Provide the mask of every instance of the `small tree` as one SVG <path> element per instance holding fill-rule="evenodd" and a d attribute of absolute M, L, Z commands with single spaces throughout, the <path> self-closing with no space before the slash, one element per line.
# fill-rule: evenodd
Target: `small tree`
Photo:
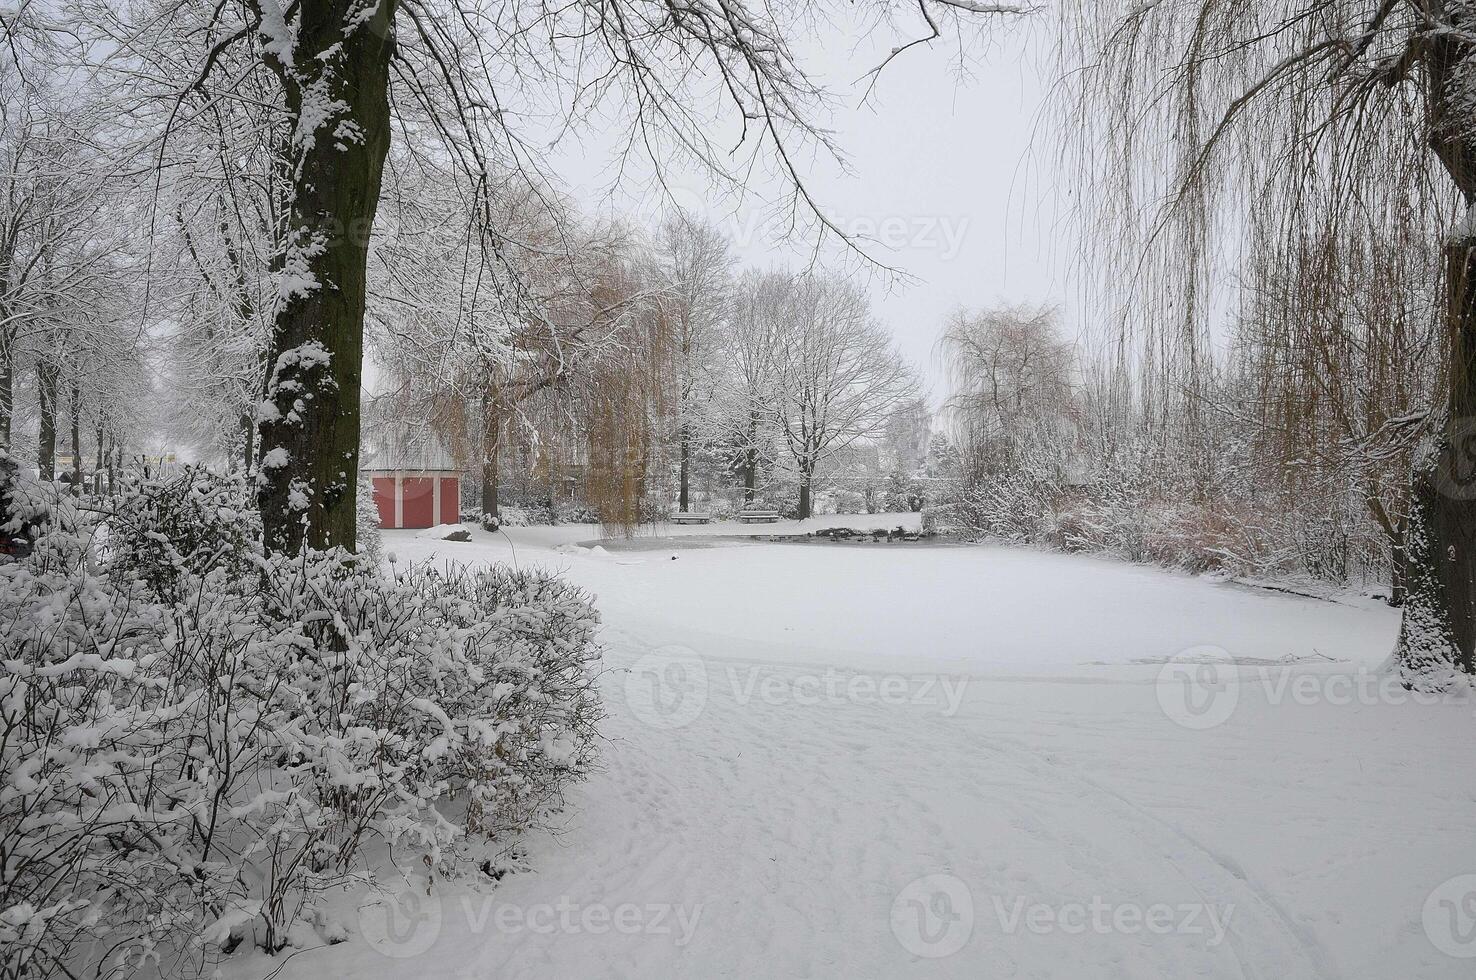
<path fill-rule="evenodd" d="M 1057 311 L 1047 308 L 1001 307 L 976 313 L 960 310 L 951 316 L 938 345 L 953 391 L 944 407 L 957 443 L 962 447 L 973 475 L 998 474 L 1018 467 L 1023 450 L 1045 442 L 1063 449 L 1069 439 L 1075 412 L 1074 395 L 1075 349 L 1060 337 Z"/>

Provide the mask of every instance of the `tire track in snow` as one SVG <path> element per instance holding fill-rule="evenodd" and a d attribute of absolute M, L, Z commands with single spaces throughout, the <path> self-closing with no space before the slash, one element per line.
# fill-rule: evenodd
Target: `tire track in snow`
<path fill-rule="evenodd" d="M 949 863 L 949 854 L 970 857 L 977 843 L 950 837 L 926 801 L 927 792 L 946 794 L 991 781 L 1019 797 L 1031 797 L 1048 813 L 1079 806 L 1083 797 L 1097 799 L 1095 828 L 1118 840 L 1133 840 L 1146 861 L 1167 865 L 1205 904 L 1231 905 L 1254 917 L 1258 927 L 1249 937 L 1232 922 L 1228 937 L 1241 977 L 1331 978 L 1325 958 L 1270 896 L 1178 828 L 1078 772 L 1047 761 L 1009 736 L 973 731 L 975 719 L 946 718 L 885 707 L 872 708 L 870 714 L 810 708 L 803 715 L 779 716 L 789 730 L 772 724 L 773 713 L 734 703 L 717 683 L 710 690 L 704 725 L 664 733 L 633 730 L 630 740 L 669 758 L 659 764 L 704 775 L 708 790 L 721 799 L 756 790 L 736 770 L 736 756 L 763 756 L 775 803 L 766 815 L 778 851 L 808 851 L 812 860 L 789 865 L 800 874 L 862 863 L 871 865 L 861 877 L 868 886 L 905 883 L 908 875 Z M 862 795 L 836 781 L 825 766 L 797 785 L 774 747 L 797 735 L 813 740 L 812 749 L 838 758 L 865 748 L 867 738 L 900 745 L 970 747 L 974 771 L 951 773 L 929 771 L 924 756 L 887 774 L 886 784 Z M 848 858 L 836 856 L 842 822 L 836 814 L 847 809 L 869 812 L 873 839 L 916 842 L 879 860 L 861 848 Z M 1078 844 L 1059 838 L 1024 811 L 1017 815 L 1014 831 L 1065 852 L 1076 870 L 1108 884 L 1119 877 Z M 814 882 L 787 882 L 775 870 L 761 890 L 793 916 L 805 921 L 836 918 L 793 898 Z M 606 639 L 627 658 L 652 645 L 631 634 L 612 634 Z M 706 813 L 694 822 L 723 827 L 748 818 L 741 813 Z M 682 807 L 702 810 L 701 794 L 684 793 L 675 801 Z M 706 659 L 710 673 L 720 674 L 732 661 Z M 764 915 L 750 911 L 744 920 L 751 928 L 761 925 Z M 724 748 L 737 754 L 723 772 Z M 910 813 L 910 827 L 899 826 L 896 815 Z M 1143 826 L 1158 827 L 1163 833 L 1150 836 Z M 889 805 L 877 807 L 876 789 Z M 1103 828 L 1102 814 L 1111 814 L 1111 824 Z M 869 731 L 855 730 L 864 718 Z M 740 875 L 729 884 L 747 884 Z M 807 970 L 814 962 L 800 955 Z M 688 863 L 672 872 L 690 871 Z"/>
<path fill-rule="evenodd" d="M 1268 951 L 1258 951 L 1234 921 L 1227 924 L 1227 938 L 1233 941 L 1243 975 L 1254 980 L 1294 980 L 1301 977 L 1336 980 L 1337 975 L 1322 944 L 1294 920 L 1276 898 L 1249 878 L 1239 864 L 1206 846 L 1182 828 L 1070 766 L 1043 758 L 1038 751 L 1023 744 L 1019 738 L 994 734 L 980 745 L 1003 755 L 999 746 L 1009 746 L 1017 763 L 1034 777 L 1073 783 L 1082 790 L 1103 800 L 1120 814 L 1119 824 L 1143 843 L 1145 851 L 1154 852 L 1168 862 L 1207 903 L 1225 907 L 1233 902 L 1238 917 L 1247 908 L 1260 910 L 1257 921 L 1272 928 L 1260 930 L 1258 934 L 1279 933 L 1284 939 Z M 1266 963 L 1267 958 L 1288 955 L 1302 967 L 1293 971 L 1283 962 Z M 1142 832 L 1144 823 L 1158 827 L 1164 833 L 1151 837 Z"/>

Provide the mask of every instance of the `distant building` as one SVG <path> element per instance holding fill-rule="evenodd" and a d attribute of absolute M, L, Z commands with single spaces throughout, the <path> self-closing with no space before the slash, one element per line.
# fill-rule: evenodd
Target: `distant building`
<path fill-rule="evenodd" d="M 382 528 L 390 529 L 403 528 L 418 529 L 459 522 L 462 471 L 437 438 L 427 432 L 405 427 L 366 439 L 360 473 L 370 481 Z"/>

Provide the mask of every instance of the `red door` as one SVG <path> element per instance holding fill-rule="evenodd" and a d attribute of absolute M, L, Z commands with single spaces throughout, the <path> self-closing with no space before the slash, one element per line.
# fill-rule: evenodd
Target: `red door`
<path fill-rule="evenodd" d="M 459 497 L 459 479 L 455 477 L 441 477 L 441 513 L 439 519 L 439 524 L 455 524 L 460 522 Z"/>
<path fill-rule="evenodd" d="M 435 527 L 434 498 L 434 485 L 433 478 L 423 477 L 405 477 L 401 479 L 402 508 L 402 527 L 416 529 Z"/>
<path fill-rule="evenodd" d="M 374 477 L 371 482 L 373 498 L 378 510 L 381 528 L 396 528 L 394 481 L 393 477 Z"/>

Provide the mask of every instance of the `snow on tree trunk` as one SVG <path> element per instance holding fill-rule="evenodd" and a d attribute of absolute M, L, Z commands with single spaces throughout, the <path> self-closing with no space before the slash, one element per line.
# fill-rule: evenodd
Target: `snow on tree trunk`
<path fill-rule="evenodd" d="M 759 467 L 759 455 L 758 442 L 761 419 L 757 411 L 750 410 L 744 448 L 744 497 L 745 505 L 751 505 L 755 502 Z"/>
<path fill-rule="evenodd" d="M 78 380 L 74 378 L 69 390 L 70 434 L 72 458 L 72 492 L 77 495 L 82 494 L 82 454 L 80 413 L 81 403 L 81 394 Z"/>
<path fill-rule="evenodd" d="M 38 467 L 40 479 L 48 482 L 55 479 L 56 424 L 58 373 L 55 366 L 42 361 L 37 364 L 37 380 L 39 407 Z"/>
<path fill-rule="evenodd" d="M 8 449 L 11 443 L 14 396 L 14 355 L 9 328 L 0 328 L 0 448 Z M 7 312 L 0 306 L 0 319 L 7 318 Z"/>
<path fill-rule="evenodd" d="M 93 482 L 93 493 L 98 496 L 103 495 L 105 431 L 100 420 L 94 430 L 95 438 L 95 452 Z"/>
<path fill-rule="evenodd" d="M 691 442 L 688 426 L 684 421 L 680 427 L 679 446 L 679 499 L 678 504 L 679 512 L 685 513 L 689 511 L 690 491 L 691 451 Z"/>
<path fill-rule="evenodd" d="M 1407 687 L 1439 691 L 1476 672 L 1476 220 L 1476 131 L 1471 124 L 1471 90 L 1476 78 L 1476 46 L 1470 39 L 1476 29 L 1476 9 L 1451 4 L 1442 10 L 1450 29 L 1429 41 L 1425 57 L 1430 146 L 1463 196 L 1469 213 L 1444 246 L 1448 351 L 1447 404 L 1435 441 L 1415 464 L 1410 522 L 1405 548 L 1405 610 L 1395 657 Z"/>
<path fill-rule="evenodd" d="M 355 546 L 362 347 L 368 248 L 390 136 L 388 85 L 396 0 L 367 5 L 361 0 L 315 0 L 291 8 L 293 19 L 285 20 L 278 0 L 262 0 L 264 54 L 284 84 L 288 116 L 294 123 L 288 238 L 281 272 L 281 292 L 271 340 L 266 396 L 259 410 L 260 445 L 259 496 L 267 548 L 293 554 L 306 547 Z"/>
<path fill-rule="evenodd" d="M 1406 685 L 1417 689 L 1444 690 L 1460 675 L 1476 673 L 1476 514 L 1476 239 L 1466 238 L 1446 246 L 1449 330 L 1451 352 L 1448 406 L 1436 438 L 1415 465 L 1411 521 L 1406 544 L 1406 601 L 1396 657 Z"/>

